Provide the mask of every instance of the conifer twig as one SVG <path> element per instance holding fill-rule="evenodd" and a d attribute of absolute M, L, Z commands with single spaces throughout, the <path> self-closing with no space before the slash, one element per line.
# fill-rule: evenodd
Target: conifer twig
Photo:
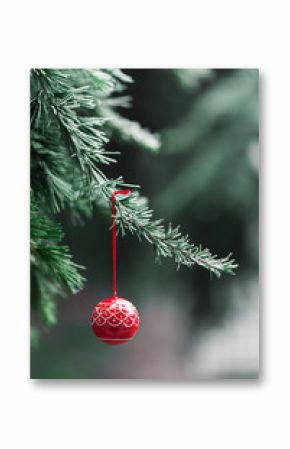
<path fill-rule="evenodd" d="M 46 104 L 44 108 L 49 125 L 54 119 L 58 121 L 60 131 L 72 152 L 72 156 L 77 158 L 80 169 L 90 181 L 91 190 L 100 193 L 103 200 L 109 203 L 113 187 L 123 188 L 127 186 L 120 177 L 118 180 L 109 180 L 99 168 L 99 164 L 109 164 L 116 161 L 104 148 L 107 138 L 101 128 L 106 121 L 106 117 L 90 117 L 84 118 L 77 113 L 79 108 L 92 109 L 96 103 L 96 99 L 87 94 L 86 88 L 73 86 L 69 74 L 64 71 L 41 70 L 36 73 L 39 82 L 38 101 L 45 97 Z M 127 230 L 152 244 L 155 250 L 157 261 L 162 257 L 171 257 L 178 266 L 183 265 L 190 267 L 196 264 L 205 268 L 219 277 L 223 273 L 234 274 L 237 265 L 230 255 L 220 258 L 211 253 L 209 249 L 191 243 L 188 236 L 183 236 L 178 227 L 173 228 L 171 224 L 166 227 L 161 220 L 152 220 L 153 211 L 147 205 L 146 199 L 135 192 L 127 200 L 117 201 L 117 208 L 118 214 L 116 221 L 123 234 Z M 90 76 L 95 80 L 96 76 L 100 77 L 99 83 L 102 87 L 102 92 L 106 91 L 105 87 L 107 81 L 107 90 L 111 89 L 115 79 L 106 74 L 104 78 L 94 72 Z M 41 106 L 41 101 L 35 116 L 39 119 Z"/>

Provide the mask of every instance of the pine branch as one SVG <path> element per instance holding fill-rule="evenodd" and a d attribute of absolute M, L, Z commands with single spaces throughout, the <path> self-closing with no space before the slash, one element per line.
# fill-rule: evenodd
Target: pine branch
<path fill-rule="evenodd" d="M 70 83 L 69 74 L 64 71 L 48 70 L 32 70 L 33 83 L 36 87 L 36 94 L 32 101 L 32 120 L 35 121 L 35 127 L 45 131 L 49 130 L 56 133 L 61 133 L 64 142 L 70 151 L 72 156 L 77 158 L 80 165 L 83 171 L 93 168 L 96 163 L 107 164 L 116 161 L 104 149 L 104 144 L 109 141 L 105 134 L 100 128 L 104 123 L 105 119 L 97 117 L 89 117 L 77 115 L 76 110 L 82 108 L 87 109 L 91 109 L 95 107 L 95 103 L 92 97 L 87 95 L 83 87 L 76 88 Z M 56 134 L 56 140 L 60 140 Z"/>
<path fill-rule="evenodd" d="M 60 226 L 52 223 L 39 208 L 39 207 L 32 193 L 31 202 L 31 253 L 32 275 L 32 285 L 34 293 L 34 302 L 37 308 L 40 312 L 44 321 L 48 324 L 53 324 L 55 321 L 55 309 L 54 296 L 57 294 L 61 295 L 65 287 L 74 294 L 83 287 L 84 278 L 78 273 L 83 267 L 74 263 L 70 254 L 68 246 L 59 244 L 64 236 Z"/>
<path fill-rule="evenodd" d="M 174 228 L 170 222 L 167 227 L 163 224 L 163 220 L 152 220 L 153 211 L 149 208 L 144 200 L 137 192 L 128 197 L 128 201 L 119 201 L 118 214 L 116 220 L 124 234 L 126 228 L 131 232 L 141 238 L 145 239 L 154 246 L 157 260 L 161 257 L 168 257 L 173 259 L 179 269 L 181 264 L 191 268 L 196 264 L 207 269 L 218 277 L 223 273 L 233 274 L 237 266 L 234 260 L 230 258 L 231 254 L 223 258 L 219 259 L 206 248 L 204 249 L 191 243 L 188 236 L 183 236 L 180 231 L 178 226 Z"/>
<path fill-rule="evenodd" d="M 127 119 L 123 117 L 111 108 L 110 102 L 109 104 L 110 107 L 104 106 L 99 108 L 99 113 L 103 116 L 108 117 L 108 121 L 106 121 L 105 126 L 107 130 L 111 132 L 116 139 L 125 143 L 130 143 L 145 150 L 149 151 L 153 153 L 158 153 L 160 146 L 160 142 L 159 137 L 142 128 L 138 123 Z"/>
<path fill-rule="evenodd" d="M 78 112 L 80 108 L 89 109 L 93 108 L 96 103 L 96 98 L 90 97 L 82 87 L 75 87 L 71 82 L 69 74 L 62 71 L 45 71 L 36 72 L 40 90 L 37 98 L 45 98 L 46 109 L 42 107 L 45 116 L 53 113 L 57 120 L 65 142 L 68 142 L 73 157 L 77 159 L 80 169 L 89 181 L 91 192 L 95 197 L 97 204 L 101 201 L 109 203 L 113 189 L 127 186 L 120 177 L 118 180 L 109 180 L 101 170 L 98 164 L 107 164 L 115 162 L 110 153 L 106 152 L 104 148 L 107 138 L 103 132 L 97 127 L 102 127 L 106 122 L 107 117 L 85 117 Z M 196 264 L 207 269 L 218 277 L 223 273 L 233 274 L 237 264 L 228 256 L 218 259 L 216 255 L 212 255 L 210 251 L 190 242 L 188 236 L 184 236 L 180 233 L 179 228 L 173 228 L 171 224 L 166 227 L 161 220 L 152 220 L 153 211 L 148 208 L 144 198 L 135 192 L 127 201 L 117 201 L 118 215 L 116 219 L 123 233 L 127 230 L 141 238 L 145 239 L 154 246 L 157 259 L 159 260 L 161 256 L 172 258 L 178 266 L 183 265 L 190 267 Z M 93 79 L 104 98 L 117 84 L 119 90 L 121 90 L 119 79 L 115 80 L 111 78 L 109 73 L 99 71 L 89 72 L 81 71 L 84 79 Z M 52 124 L 53 117 L 45 117 L 47 123 Z M 35 111 L 36 117 L 41 119 L 41 112 Z"/>
<path fill-rule="evenodd" d="M 131 98 L 127 96 L 110 97 L 111 93 L 122 92 L 125 88 L 125 83 L 132 83 L 133 79 L 118 69 L 104 69 L 102 70 L 92 70 L 72 71 L 72 75 L 79 87 L 80 80 L 80 71 L 81 73 L 82 85 L 86 85 L 87 91 L 95 103 L 95 111 L 97 116 L 106 118 L 104 125 L 104 129 L 109 136 L 114 136 L 116 140 L 131 144 L 146 151 L 155 153 L 159 151 L 160 147 L 160 140 L 158 136 L 141 127 L 139 123 L 130 120 L 123 117 L 116 111 L 116 107 L 128 108 L 130 106 Z"/>
<path fill-rule="evenodd" d="M 59 142 L 58 146 L 48 131 L 45 137 L 36 131 L 32 130 L 31 133 L 31 187 L 38 201 L 48 203 L 52 212 L 59 212 L 67 202 L 73 201 L 75 195 L 73 187 L 74 174 L 76 170 L 70 158 L 66 156 L 66 152 Z"/>
<path fill-rule="evenodd" d="M 178 226 L 174 228 L 170 222 L 167 227 L 163 224 L 163 220 L 152 220 L 153 212 L 148 206 L 148 201 L 146 197 L 140 196 L 138 192 L 134 191 L 126 198 L 120 198 L 116 197 L 116 223 L 123 236 L 127 230 L 141 239 L 147 240 L 154 248 L 156 256 L 156 260 L 160 261 L 161 257 L 168 257 L 173 259 L 178 268 L 182 265 L 189 267 L 196 265 L 202 266 L 218 277 L 220 277 L 222 273 L 235 274 L 234 271 L 238 266 L 232 258 L 230 254 L 223 258 L 219 258 L 211 253 L 209 249 L 191 243 L 188 236 L 183 236 L 180 231 Z M 123 189 L 131 186 L 123 182 L 122 177 L 113 183 L 114 187 L 112 188 L 112 181 L 107 180 L 105 176 L 98 173 L 94 172 L 94 177 L 96 184 L 96 191 L 98 191 L 108 204 L 114 189 Z"/>
<path fill-rule="evenodd" d="M 68 247 L 64 245 L 57 245 L 63 238 L 63 233 L 59 225 L 53 224 L 40 210 L 33 196 L 31 199 L 31 255 L 32 263 L 36 265 L 43 263 L 46 267 L 45 271 L 55 276 L 73 293 L 77 292 L 83 285 L 83 277 L 79 275 L 78 270 L 80 268 L 84 268 L 72 262 L 72 257 L 69 253 Z"/>

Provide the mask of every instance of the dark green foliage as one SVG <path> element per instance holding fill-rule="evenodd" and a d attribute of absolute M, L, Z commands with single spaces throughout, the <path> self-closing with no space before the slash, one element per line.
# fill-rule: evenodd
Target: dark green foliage
<path fill-rule="evenodd" d="M 51 222 L 40 210 L 33 195 L 31 201 L 31 261 L 32 269 L 31 273 L 32 279 L 31 283 L 33 304 L 40 313 L 43 320 L 46 324 L 54 324 L 56 321 L 54 297 L 62 294 L 64 289 L 67 289 L 75 294 L 83 285 L 84 278 L 78 272 L 82 267 L 73 262 L 67 246 L 59 244 L 64 236 L 60 226 Z"/>
<path fill-rule="evenodd" d="M 162 145 L 161 154 L 165 157 L 184 157 L 184 163 L 173 180 L 165 185 L 158 197 L 157 206 L 165 215 L 170 211 L 170 217 L 175 217 L 189 205 L 193 204 L 197 215 L 201 214 L 203 203 L 210 203 L 213 209 L 216 204 L 222 204 L 230 210 L 236 209 L 238 214 L 243 210 L 242 205 L 249 199 L 255 202 L 256 198 L 252 193 L 253 185 L 256 181 L 256 169 L 251 158 L 251 150 L 258 142 L 258 70 L 238 70 L 229 72 L 227 76 L 217 79 L 208 87 L 204 93 L 192 101 L 191 107 L 180 122 L 173 126 L 161 131 Z"/>
<path fill-rule="evenodd" d="M 117 112 L 116 107 L 129 107 L 130 99 L 124 95 L 112 96 L 123 91 L 126 84 L 132 82 L 131 78 L 119 70 L 65 70 L 33 69 L 31 73 L 31 222 L 32 304 L 41 315 L 44 322 L 50 324 L 56 322 L 54 298 L 66 289 L 74 293 L 82 288 L 84 279 L 79 273 L 80 266 L 74 263 L 68 247 L 62 244 L 63 233 L 60 226 L 54 223 L 56 214 L 65 208 L 70 211 L 72 220 L 79 221 L 84 216 L 92 214 L 94 208 L 108 208 L 113 190 L 129 186 L 121 178 L 109 179 L 100 167 L 116 162 L 117 153 L 106 151 L 106 146 L 111 136 L 120 141 L 128 142 L 147 151 L 156 152 L 160 145 L 158 137 L 141 128 L 139 124 L 124 118 Z M 127 198 L 117 199 L 117 224 L 123 235 L 127 230 L 153 245 L 158 261 L 161 256 L 172 258 L 178 266 L 183 265 L 190 267 L 197 263 L 219 277 L 223 273 L 232 273 L 237 266 L 229 256 L 219 259 L 207 250 L 190 243 L 188 236 L 182 236 L 178 227 L 165 226 L 161 220 L 152 220 L 152 212 L 147 203 L 147 199 L 143 197 L 136 190 Z M 208 74 L 200 74 L 201 83 L 203 78 L 208 79 Z"/>

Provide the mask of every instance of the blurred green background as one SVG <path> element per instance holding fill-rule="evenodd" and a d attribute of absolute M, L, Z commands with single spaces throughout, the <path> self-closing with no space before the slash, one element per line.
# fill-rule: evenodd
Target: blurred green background
<path fill-rule="evenodd" d="M 132 301 L 138 307 L 141 318 L 141 328 L 135 339 L 127 345 L 112 347 L 99 342 L 90 329 L 89 316 L 96 302 L 111 295 L 111 237 L 108 218 L 100 214 L 86 221 L 82 227 L 74 227 L 65 213 L 60 217 L 68 242 L 76 261 L 86 266 L 87 287 L 80 293 L 59 301 L 58 325 L 42 329 L 38 343 L 31 351 L 31 378 L 131 378 L 180 380 L 234 378 L 257 378 L 259 371 L 258 243 L 258 146 L 259 114 L 258 93 L 259 75 L 257 70 L 194 70 L 124 69 L 134 80 L 125 93 L 133 98 L 131 107 L 122 111 L 122 115 L 137 121 L 161 137 L 162 147 L 157 155 L 111 140 L 108 148 L 121 152 L 117 165 L 107 168 L 108 177 L 122 175 L 127 182 L 141 184 L 143 193 L 148 196 L 157 218 L 162 217 L 176 225 L 180 223 L 183 233 L 188 233 L 194 243 L 200 243 L 222 257 L 232 252 L 239 265 L 236 276 L 224 276 L 220 279 L 211 279 L 208 272 L 198 267 L 189 270 L 183 267 L 178 272 L 172 261 L 164 259 L 161 265 L 155 264 L 152 247 L 129 235 L 118 239 L 118 294 Z"/>

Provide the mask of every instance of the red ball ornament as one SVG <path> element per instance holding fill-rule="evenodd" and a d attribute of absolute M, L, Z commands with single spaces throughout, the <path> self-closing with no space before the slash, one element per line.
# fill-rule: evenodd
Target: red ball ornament
<path fill-rule="evenodd" d="M 138 311 L 132 303 L 123 298 L 112 297 L 110 298 L 104 299 L 97 304 L 94 308 L 91 317 L 92 329 L 96 336 L 106 343 L 112 345 L 116 345 L 126 343 L 132 339 L 138 330 L 140 321 Z"/>
<path fill-rule="evenodd" d="M 115 195 L 120 194 L 128 194 L 131 190 L 119 190 L 112 193 L 112 251 L 113 273 L 113 296 L 102 300 L 95 306 L 91 315 L 91 322 L 93 333 L 105 343 L 112 345 L 116 345 L 126 343 L 133 339 L 139 328 L 140 320 L 138 312 L 134 305 L 129 301 L 123 298 L 119 298 L 117 295 L 116 280 L 116 234 L 115 217 L 116 213 L 115 202 Z"/>

